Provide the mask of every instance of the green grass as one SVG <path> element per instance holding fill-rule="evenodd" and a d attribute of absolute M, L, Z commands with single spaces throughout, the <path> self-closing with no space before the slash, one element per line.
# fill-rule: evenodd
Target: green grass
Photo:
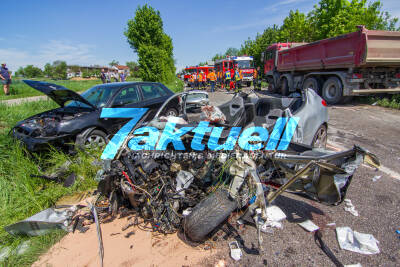
<path fill-rule="evenodd" d="M 0 100 L 4 100 L 20 98 L 26 97 L 43 95 L 42 93 L 34 89 L 27 85 L 20 79 L 14 79 L 10 87 L 10 95 L 6 96 L 1 87 Z M 87 89 L 92 87 L 97 84 L 101 83 L 101 80 L 86 80 L 82 81 L 64 80 L 57 80 L 57 81 L 46 79 L 33 79 L 36 80 L 45 81 L 63 86 L 74 91 L 84 91 Z"/>
<path fill-rule="evenodd" d="M 371 96 L 359 97 L 358 100 L 359 102 L 369 104 L 373 104 L 384 107 L 395 109 L 400 109 L 400 94 L 394 94 L 396 95 L 375 96 Z"/>
<path fill-rule="evenodd" d="M 47 235 L 36 237 L 13 236 L 4 231 L 4 226 L 11 224 L 24 219 L 44 209 L 51 207 L 61 196 L 96 187 L 96 183 L 93 179 L 98 168 L 91 164 L 94 159 L 99 156 L 101 152 L 90 154 L 81 152 L 74 156 L 70 156 L 56 150 L 52 150 L 48 154 L 28 156 L 26 151 L 8 135 L 9 130 L 17 122 L 36 113 L 56 107 L 55 103 L 51 101 L 37 101 L 14 106 L 0 105 L 0 158 L 0 249 L 6 246 L 15 249 L 21 242 L 30 239 L 30 246 L 27 252 L 22 255 L 11 255 L 5 262 L 0 262 L 0 266 L 28 266 L 34 262 L 40 254 L 44 252 L 64 235 L 64 231 L 56 231 Z M 38 167 L 47 168 L 60 165 L 70 159 L 73 163 L 70 168 L 77 174 L 78 179 L 72 187 L 66 188 L 59 184 L 38 178 L 31 178 L 29 174 L 41 174 Z"/>

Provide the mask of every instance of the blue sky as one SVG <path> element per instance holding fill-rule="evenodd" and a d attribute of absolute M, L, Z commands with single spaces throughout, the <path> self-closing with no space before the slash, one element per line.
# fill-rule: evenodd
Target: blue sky
<path fill-rule="evenodd" d="M 209 59 L 218 52 L 223 52 L 229 47 L 238 47 L 249 37 L 254 38 L 258 32 L 262 32 L 266 27 L 275 24 L 281 24 L 283 19 L 291 9 L 298 9 L 303 12 L 309 12 L 318 1 L 300 0 L 262 1 L 258 0 L 244 1 L 210 1 L 206 0 L 196 1 L 169 1 L 165 0 L 149 1 L 115 0 L 116 1 L 90 0 L 81 1 L 75 0 L 64 1 L 46 0 L 29 1 L 25 0 L 2 2 L 0 41 L 0 61 L 7 63 L 10 69 L 14 71 L 20 66 L 31 64 L 41 67 L 46 63 L 64 59 L 69 64 L 91 65 L 95 64 L 106 65 L 114 59 L 123 64 L 127 61 L 137 60 L 137 56 L 129 46 L 123 33 L 126 27 L 128 19 L 133 18 L 136 7 L 146 3 L 160 11 L 164 24 L 164 31 L 172 37 L 177 68 L 180 69 L 188 65 L 192 65 Z M 397 0 L 383 0 L 383 9 L 390 11 L 392 15 L 400 17 L 400 6 Z"/>

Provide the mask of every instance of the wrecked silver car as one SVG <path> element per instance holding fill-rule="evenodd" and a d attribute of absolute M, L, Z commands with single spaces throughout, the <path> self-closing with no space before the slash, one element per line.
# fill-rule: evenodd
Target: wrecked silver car
<path fill-rule="evenodd" d="M 273 200 L 285 191 L 296 193 L 329 205 L 338 205 L 343 201 L 357 167 L 364 162 L 377 167 L 379 163 L 378 159 L 366 150 L 356 146 L 347 151 L 335 152 L 312 147 L 315 132 L 299 134 L 295 137 L 288 139 L 284 136 L 290 126 L 290 119 L 286 119 L 283 126 L 276 125 L 281 117 L 274 118 L 267 111 L 265 116 L 257 115 L 257 109 L 274 110 L 280 104 L 280 108 L 284 110 L 279 116 L 290 116 L 301 113 L 301 107 L 311 102 L 312 90 L 306 90 L 308 95 L 294 99 L 282 100 L 278 103 L 276 99 L 253 100 L 246 94 L 238 94 L 230 101 L 217 107 L 206 105 L 194 110 L 187 110 L 185 100 L 190 93 L 180 93 L 180 117 L 161 117 L 163 106 L 149 123 L 140 122 L 131 131 L 114 158 L 104 162 L 104 168 L 98 173 L 99 185 L 98 189 L 110 202 L 110 210 L 113 214 L 122 206 L 132 209 L 141 219 L 136 225 L 164 233 L 181 232 L 187 241 L 202 242 L 223 222 L 236 210 L 241 210 L 244 216 L 253 219 L 259 233 L 261 225 L 268 220 L 266 210 Z M 186 128 L 180 139 L 185 150 L 176 149 L 177 144 L 170 140 L 165 144 L 166 150 L 157 149 L 158 146 L 148 146 L 146 150 L 134 150 L 130 144 L 139 136 L 146 137 L 142 125 L 158 137 L 156 142 L 161 142 L 164 132 L 160 134 L 159 129 L 165 129 L 171 121 L 175 125 L 175 134 L 181 129 Z M 261 122 L 262 128 L 270 130 L 271 136 L 256 136 L 246 139 L 249 146 L 256 146 L 262 149 L 245 149 L 239 144 L 241 136 L 236 139 L 232 137 L 232 130 L 243 127 L 244 131 L 259 118 Z M 208 125 L 216 126 L 209 132 L 204 132 L 201 139 L 196 138 L 196 130 L 189 131 L 197 121 L 206 121 Z M 219 138 L 214 145 L 210 146 L 214 129 L 218 130 Z M 193 140 L 200 146 L 204 145 L 204 150 L 196 151 Z M 278 126 L 282 128 L 278 133 L 278 139 L 273 133 Z M 307 144 L 296 143 L 292 140 L 301 140 Z M 324 125 L 325 121 L 321 118 L 318 126 Z M 272 149 L 267 149 L 269 143 L 275 144 Z M 280 149 L 282 140 L 285 144 L 285 149 Z M 303 129 L 312 129 L 306 127 L 307 122 L 303 122 Z M 232 144 L 233 150 L 225 149 Z M 260 247 L 262 238 L 259 234 Z"/>

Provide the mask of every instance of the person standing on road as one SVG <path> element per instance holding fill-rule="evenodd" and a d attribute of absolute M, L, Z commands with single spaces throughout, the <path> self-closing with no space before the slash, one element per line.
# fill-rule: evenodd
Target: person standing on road
<path fill-rule="evenodd" d="M 224 75 L 225 75 L 225 87 L 228 91 L 230 87 L 231 76 L 231 73 L 229 69 L 227 69 Z"/>
<path fill-rule="evenodd" d="M 209 79 L 211 87 L 211 90 L 209 91 L 214 92 L 215 85 L 216 81 L 216 76 L 214 70 L 210 70 L 212 71 L 209 73 L 207 78 Z"/>
<path fill-rule="evenodd" d="M 0 69 L 0 79 L 1 79 L 3 84 L 3 88 L 5 95 L 9 95 L 10 94 L 9 91 L 10 88 L 9 87 L 12 81 L 11 82 L 12 77 L 11 74 L 6 66 L 6 63 L 2 63 Z"/>
<path fill-rule="evenodd" d="M 202 83 L 203 81 L 203 86 L 204 90 L 206 90 L 208 85 L 207 82 L 207 76 L 205 72 L 201 72 L 203 73 L 203 79 Z"/>
<path fill-rule="evenodd" d="M 259 79 L 258 74 L 259 76 L 260 67 L 257 67 L 257 69 L 254 69 L 253 76 L 253 84 L 254 90 L 260 89 L 262 88 L 258 88 Z"/>
<path fill-rule="evenodd" d="M 237 66 L 234 74 L 235 86 L 236 91 L 237 90 L 238 90 L 242 87 L 240 86 L 241 84 L 241 73 L 238 67 Z"/>
<path fill-rule="evenodd" d="M 103 84 L 106 83 L 106 74 L 104 70 L 105 69 L 101 69 L 100 77 L 102 81 Z"/>
<path fill-rule="evenodd" d="M 198 88 L 199 90 L 202 89 L 203 85 L 202 87 L 203 76 L 203 72 L 202 71 L 198 74 L 197 79 L 198 77 Z"/>

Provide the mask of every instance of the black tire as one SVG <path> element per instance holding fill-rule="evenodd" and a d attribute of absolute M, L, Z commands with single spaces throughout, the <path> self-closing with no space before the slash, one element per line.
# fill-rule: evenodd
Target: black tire
<path fill-rule="evenodd" d="M 268 84 L 268 89 L 267 89 L 269 93 L 276 93 L 276 87 L 273 79 L 272 78 L 268 78 L 267 80 Z"/>
<path fill-rule="evenodd" d="M 286 96 L 289 94 L 289 87 L 288 82 L 286 78 L 282 78 L 280 83 L 280 87 L 281 95 Z"/>
<path fill-rule="evenodd" d="M 172 116 L 177 117 L 179 115 L 177 110 L 174 108 L 168 108 L 165 113 L 165 116 Z"/>
<path fill-rule="evenodd" d="M 230 216 L 230 215 L 237 207 L 237 203 L 229 198 L 229 194 L 227 190 L 221 189 L 212 194 L 208 196 L 197 204 L 189 215 L 184 218 L 183 222 L 183 226 L 184 232 L 186 237 L 193 241 L 198 242 L 204 241 L 209 233 L 211 232 L 219 225 Z"/>
<path fill-rule="evenodd" d="M 249 81 L 247 82 L 246 83 L 247 87 L 250 87 L 251 86 L 251 82 Z"/>
<path fill-rule="evenodd" d="M 308 88 L 313 89 L 316 93 L 320 95 L 321 87 L 320 83 L 318 79 L 313 77 L 310 77 L 306 79 L 303 84 L 303 90 Z"/>
<path fill-rule="evenodd" d="M 313 139 L 311 146 L 313 147 L 326 149 L 327 139 L 327 129 L 326 125 L 321 125 L 318 129 L 313 138 Z"/>
<path fill-rule="evenodd" d="M 82 135 L 83 133 L 77 136 L 76 141 L 75 143 L 77 147 L 85 149 L 85 148 L 89 148 L 92 146 L 98 146 L 102 147 L 106 145 L 108 142 L 107 134 L 100 130 L 94 130 L 84 135 Z"/>
<path fill-rule="evenodd" d="M 322 96 L 328 104 L 335 104 L 339 103 L 342 99 L 343 95 L 343 87 L 341 81 L 336 77 L 331 77 L 327 80 L 326 80 L 323 86 L 322 91 Z"/>

